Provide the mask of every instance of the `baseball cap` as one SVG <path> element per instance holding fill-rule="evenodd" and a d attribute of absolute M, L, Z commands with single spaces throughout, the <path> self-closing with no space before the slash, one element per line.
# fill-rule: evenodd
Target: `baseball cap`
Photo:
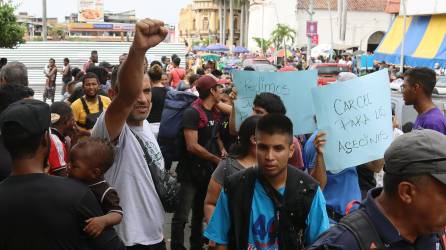
<path fill-rule="evenodd" d="M 219 84 L 216 79 L 211 76 L 207 75 L 203 76 L 202 76 L 197 80 L 196 87 L 198 91 L 199 92 L 206 91 L 214 87 Z"/>
<path fill-rule="evenodd" d="M 419 130 L 414 130 L 410 133 L 404 134 L 395 139 L 395 140 L 386 151 L 384 156 L 385 164 L 384 171 L 389 174 L 400 175 L 430 175 L 437 179 L 441 182 L 446 185 L 446 136 L 436 131 L 428 129 L 421 129 Z"/>
<path fill-rule="evenodd" d="M 32 99 L 25 99 L 13 103 L 6 108 L 0 115 L 0 125 L 1 133 L 10 140 L 21 141 L 33 136 L 41 135 L 47 130 L 49 129 L 51 122 L 51 114 L 49 105 L 41 101 L 36 100 Z M 18 126 L 21 131 L 17 133 L 16 129 L 14 134 L 8 134 L 8 131 L 5 131 L 5 124 L 12 124 Z"/>

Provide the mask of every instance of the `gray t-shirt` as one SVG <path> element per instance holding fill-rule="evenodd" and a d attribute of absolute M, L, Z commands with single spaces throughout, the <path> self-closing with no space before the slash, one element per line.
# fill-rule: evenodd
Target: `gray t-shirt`
<path fill-rule="evenodd" d="M 215 170 L 212 175 L 212 177 L 218 184 L 223 185 L 224 180 L 225 176 L 229 176 L 238 172 L 241 170 L 245 169 L 237 160 L 229 157 L 224 159 L 219 163 L 219 164 Z"/>
<path fill-rule="evenodd" d="M 161 202 L 156 192 L 151 175 L 144 157 L 143 151 L 132 131 L 136 133 L 144 142 L 152 159 L 152 163 L 164 170 L 164 161 L 158 144 L 149 126 L 149 123 L 145 120 L 143 126 L 139 127 L 130 127 L 125 124 L 118 139 L 115 156 L 114 163 L 110 169 L 105 174 L 105 178 L 108 183 L 116 189 L 120 197 L 120 204 L 123 209 L 124 216 L 122 222 L 115 227 L 119 235 L 124 242 L 126 246 L 131 246 L 136 244 L 147 245 L 157 244 L 163 240 L 164 210 Z M 92 131 L 92 137 L 110 139 L 105 124 L 105 112 L 102 113 Z"/>

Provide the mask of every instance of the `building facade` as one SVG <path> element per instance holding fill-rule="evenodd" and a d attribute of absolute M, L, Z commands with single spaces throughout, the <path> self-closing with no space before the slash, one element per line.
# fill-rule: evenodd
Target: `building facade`
<path fill-rule="evenodd" d="M 342 15 L 340 9 L 338 12 L 338 4 L 343 0 L 314 0 L 314 10 L 313 20 L 317 22 L 317 26 L 318 44 L 335 44 L 346 47 L 351 46 L 366 51 L 373 51 L 377 47 L 392 23 L 394 15 L 386 12 L 387 0 L 347 0 L 347 6 L 345 32 L 345 39 L 341 39 L 340 31 L 342 22 L 340 16 Z M 251 37 L 262 37 L 266 39 L 270 38 L 270 34 L 278 23 L 283 23 L 295 28 L 296 32 L 295 43 L 295 47 L 306 47 L 308 40 L 306 33 L 306 22 L 311 18 L 308 11 L 310 0 L 268 0 L 263 3 L 258 0 L 252 2 L 250 10 L 250 22 L 248 38 L 248 46 L 252 49 L 257 49 L 254 41 Z M 260 24 L 254 20 L 268 20 Z"/>
<path fill-rule="evenodd" d="M 184 8 L 181 9 L 179 18 L 178 33 L 179 42 L 186 42 L 190 45 L 209 39 L 210 43 L 221 43 L 229 46 L 230 19 L 229 10 L 229 4 L 226 4 L 226 10 L 222 8 L 224 10 L 219 10 L 219 1 L 209 0 L 193 0 L 193 3 L 188 5 Z M 234 38 L 233 43 L 238 45 L 240 38 L 240 23 L 241 11 L 240 7 L 234 5 L 233 11 L 234 15 Z M 220 27 L 224 28 L 224 41 L 220 41 Z M 220 12 L 225 12 L 222 24 L 220 22 Z"/>

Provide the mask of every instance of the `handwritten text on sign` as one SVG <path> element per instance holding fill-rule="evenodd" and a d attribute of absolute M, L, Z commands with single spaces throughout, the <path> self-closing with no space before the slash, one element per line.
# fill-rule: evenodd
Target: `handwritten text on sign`
<path fill-rule="evenodd" d="M 327 143 L 325 147 L 325 162 L 328 170 L 341 170 L 349 167 L 353 167 L 383 157 L 385 151 L 390 144 L 392 139 L 392 131 L 390 93 L 387 73 L 383 70 L 360 78 L 344 82 L 333 84 L 313 90 L 313 95 L 318 125 L 319 130 L 327 132 Z"/>
<path fill-rule="evenodd" d="M 242 121 L 252 114 L 253 102 L 256 95 L 265 92 L 273 93 L 279 96 L 284 103 L 287 110 L 286 114 L 293 122 L 294 134 L 301 134 L 310 133 L 314 131 L 316 127 L 313 119 L 314 113 L 313 103 L 311 94 L 311 88 L 316 87 L 317 72 L 314 69 L 309 71 L 281 72 L 264 72 L 242 71 L 235 71 L 233 75 L 234 83 L 238 92 L 238 96 L 236 102 L 236 119 L 237 127 L 239 127 Z"/>

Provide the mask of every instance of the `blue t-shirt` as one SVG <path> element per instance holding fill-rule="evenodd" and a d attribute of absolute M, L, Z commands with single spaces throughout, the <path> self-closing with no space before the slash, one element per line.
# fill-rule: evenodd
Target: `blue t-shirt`
<path fill-rule="evenodd" d="M 335 211 L 340 214 L 345 215 L 345 211 L 346 207 L 350 202 L 354 200 L 361 201 L 361 193 L 358 181 L 358 177 L 356 167 L 351 167 L 344 170 L 338 173 L 332 173 L 329 171 L 327 171 L 327 183 L 323 191 L 327 206 L 331 207 Z M 307 169 L 311 169 L 315 167 L 317 152 L 315 147 L 313 143 L 318 131 L 315 131 L 311 136 L 306 143 L 304 147 L 304 152 L 305 166 Z"/>
<path fill-rule="evenodd" d="M 262 185 L 256 180 L 253 197 L 249 228 L 248 249 L 253 250 L 273 250 L 278 249 L 277 237 L 275 237 L 276 219 L 273 201 L 269 198 Z M 212 217 L 204 233 L 205 237 L 221 245 L 228 245 L 228 235 L 230 227 L 230 216 L 228 204 L 228 198 L 225 192 L 222 190 Z M 325 207 L 326 207 L 324 198 L 319 187 L 313 199 L 311 208 L 306 221 L 307 226 L 306 235 L 306 244 L 310 245 L 324 232 L 329 228 L 329 222 Z M 283 195 L 285 190 L 284 186 L 277 191 Z"/>

